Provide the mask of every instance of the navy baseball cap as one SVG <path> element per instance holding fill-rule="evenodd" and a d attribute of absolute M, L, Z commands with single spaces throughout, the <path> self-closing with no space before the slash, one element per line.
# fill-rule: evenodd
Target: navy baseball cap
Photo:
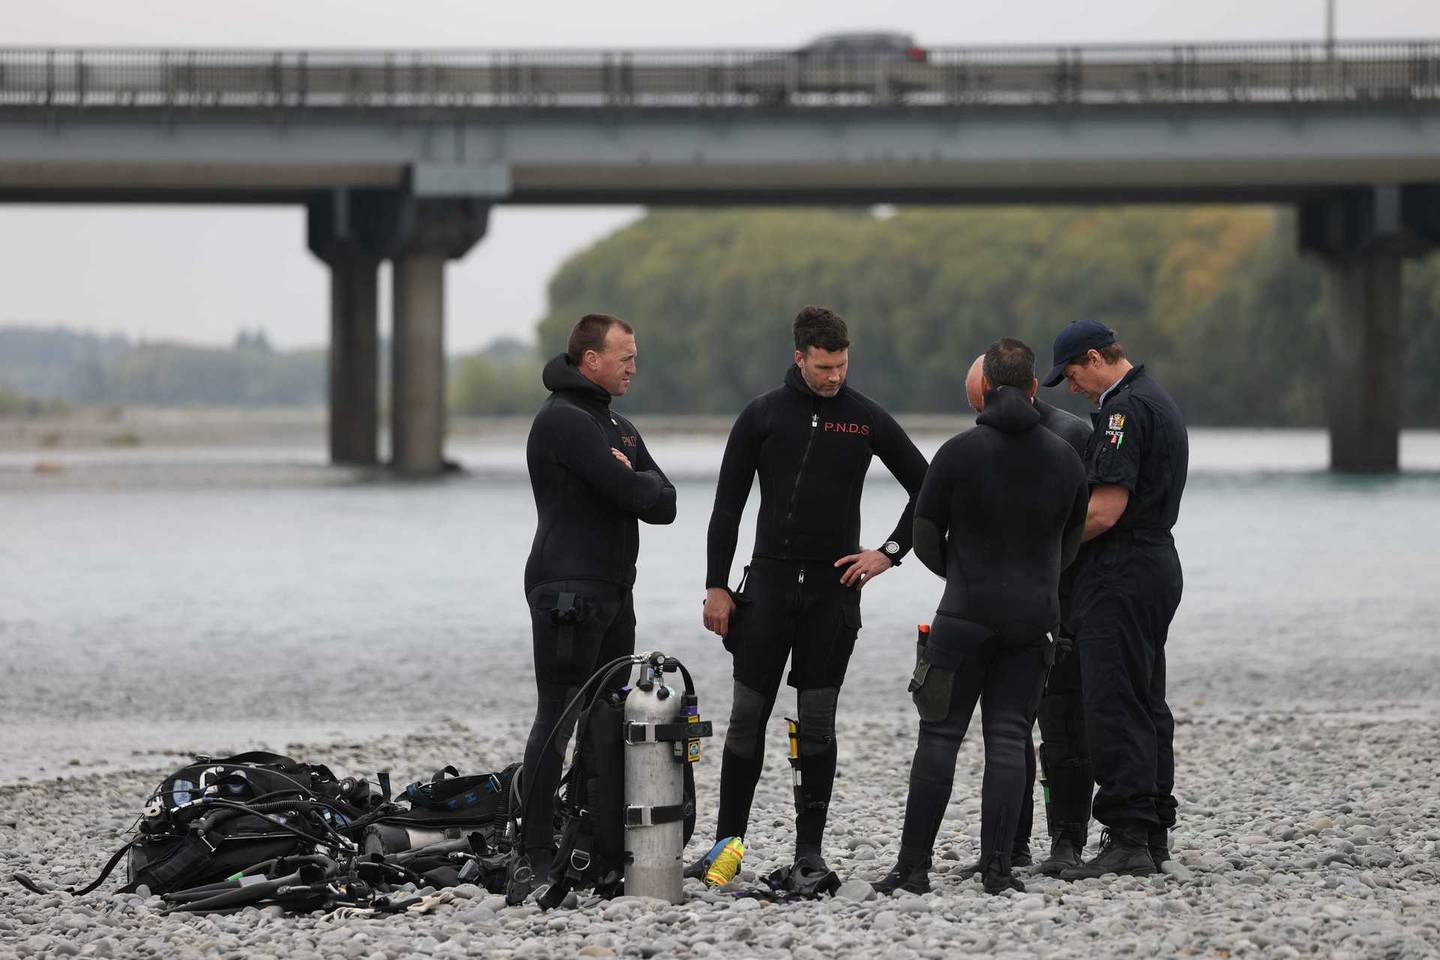
<path fill-rule="evenodd" d="M 1085 355 L 1090 349 L 1098 349 L 1116 343 L 1115 332 L 1100 322 L 1086 319 L 1072 322 L 1055 337 L 1053 344 L 1053 368 L 1043 382 L 1045 387 L 1053 387 L 1063 379 L 1064 368 L 1070 363 Z"/>

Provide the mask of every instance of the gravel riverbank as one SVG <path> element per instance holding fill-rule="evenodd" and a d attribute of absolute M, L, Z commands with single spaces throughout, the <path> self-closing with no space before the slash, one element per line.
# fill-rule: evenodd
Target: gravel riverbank
<path fill-rule="evenodd" d="M 1292 714 L 1183 719 L 1177 732 L 1181 805 L 1173 875 L 1078 884 L 1027 876 L 1027 892 L 987 898 L 974 880 L 950 875 L 977 852 L 980 758 L 979 745 L 966 743 L 937 856 L 935 892 L 878 899 L 863 882 L 881 877 L 895 856 L 914 724 L 904 704 L 873 695 L 852 698 L 841 716 L 841 772 L 827 844 L 832 865 L 849 881 L 842 898 L 777 907 L 688 884 L 683 907 L 625 898 L 542 914 L 533 906 L 505 909 L 502 899 L 470 887 L 429 915 L 377 919 L 281 916 L 273 909 L 209 918 L 159 916 L 160 901 L 98 893 L 77 901 L 61 894 L 34 895 L 7 879 L 16 870 L 59 886 L 90 879 L 117 846 L 157 773 L 123 772 L 0 787 L 0 956 L 383 958 L 407 957 L 943 957 L 956 955 L 1097 957 L 1123 955 L 1423 957 L 1440 953 L 1440 804 L 1433 791 L 1440 720 Z M 480 769 L 520 754 L 525 724 L 511 722 L 480 731 L 455 722 L 439 733 L 418 737 L 381 737 L 312 756 L 352 772 L 391 768 L 399 779 L 469 756 Z M 781 723 L 775 723 L 743 878 L 754 880 L 789 855 L 790 802 Z M 702 817 L 691 854 L 711 830 L 719 755 L 714 748 L 701 766 Z"/>
<path fill-rule="evenodd" d="M 1440 473 L 1358 479 L 1322 475 L 1326 444 L 1320 433 L 1194 431 L 1191 480 L 1178 533 L 1186 593 L 1167 645 L 1169 699 L 1178 719 L 1176 875 L 1103 884 L 1028 878 L 1027 892 L 992 899 L 953 871 L 976 855 L 981 749 L 967 743 L 937 858 L 934 894 L 871 900 L 863 883 L 882 877 L 895 857 L 916 720 L 906 694 L 916 624 L 934 613 L 939 582 L 912 562 L 867 589 L 865 623 L 839 704 L 840 770 L 827 850 L 851 897 L 776 907 L 694 887 L 681 907 L 618 900 L 542 915 L 476 891 L 423 916 L 348 920 L 251 912 L 216 918 L 160 917 L 159 902 L 107 896 L 33 895 L 8 878 L 17 871 L 58 887 L 89 881 L 121 842 L 155 782 L 190 754 L 270 748 L 354 774 L 389 768 L 398 785 L 452 763 L 470 773 L 499 768 L 520 756 L 534 703 L 530 631 L 520 572 L 535 520 L 520 441 L 477 434 L 451 446 L 468 471 L 425 485 L 325 467 L 319 440 L 253 451 L 244 444 L 188 447 L 160 429 L 96 450 L 69 440 L 0 447 L 0 956 L 208 957 L 843 957 L 1341 956 L 1402 958 L 1440 955 L 1440 802 L 1435 793 L 1440 717 L 1440 558 L 1429 532 L 1440 528 Z M 636 598 L 642 647 L 677 654 L 695 674 L 704 717 L 720 722 L 697 772 L 702 817 L 692 857 L 712 831 L 731 663 L 698 623 L 704 540 L 721 438 L 646 432 L 685 504 L 673 526 L 644 529 Z M 790 857 L 792 807 L 782 718 L 795 704 L 787 690 L 775 716 L 745 864 L 750 883 Z M 903 509 L 904 493 L 877 468 L 867 486 L 862 542 L 877 543 Z M 1440 434 L 1422 436 L 1420 461 L 1440 464 Z"/>

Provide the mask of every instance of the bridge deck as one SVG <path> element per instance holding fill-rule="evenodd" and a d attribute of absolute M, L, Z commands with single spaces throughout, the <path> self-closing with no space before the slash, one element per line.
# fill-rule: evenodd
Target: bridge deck
<path fill-rule="evenodd" d="M 1323 43 L 1286 43 L 1153 46 L 942 48 L 929 50 L 924 61 L 876 57 L 819 58 L 792 51 L 395 51 L 161 50 L 0 48 L 0 106 L 15 108 L 177 107 L 207 110 L 234 108 L 506 108 L 701 107 L 723 109 L 764 107 L 961 108 L 1195 103 L 1322 103 L 1440 99 L 1440 40 Z"/>

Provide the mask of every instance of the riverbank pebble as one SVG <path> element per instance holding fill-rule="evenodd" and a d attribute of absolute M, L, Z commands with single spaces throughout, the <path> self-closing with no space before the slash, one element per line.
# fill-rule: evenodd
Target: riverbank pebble
<path fill-rule="evenodd" d="M 745 883 L 712 892 L 692 880 L 680 907 L 637 897 L 605 902 L 582 896 L 576 909 L 505 908 L 502 898 L 469 886 L 427 915 L 383 918 L 286 915 L 274 907 L 221 917 L 164 916 L 159 898 L 101 892 L 74 900 L 57 889 L 91 879 L 122 840 L 145 794 L 161 773 L 116 773 L 0 787 L 0 957 L 340 957 L 385 960 L 411 956 L 512 958 L 609 957 L 934 957 L 980 951 L 996 957 L 1095 957 L 1119 955 L 1433 956 L 1440 951 L 1440 801 L 1433 793 L 1440 720 L 1371 720 L 1310 714 L 1183 719 L 1177 730 L 1179 825 L 1172 838 L 1173 859 L 1161 876 L 1073 883 L 1026 873 L 1026 892 L 984 896 L 976 879 L 936 869 L 930 895 L 877 896 L 870 885 L 890 869 L 898 844 L 914 723 L 901 706 L 860 695 L 840 717 L 841 770 L 826 844 L 830 862 L 846 882 L 834 900 L 781 905 L 736 896 Z M 393 769 L 399 778 L 474 756 L 474 767 L 496 766 L 522 750 L 521 730 L 503 728 L 487 743 L 461 728 L 422 737 L 389 737 L 347 745 L 313 758 L 349 770 Z M 770 767 L 759 791 L 745 865 L 747 878 L 762 877 L 790 856 L 790 778 L 778 762 Z M 954 794 L 937 847 L 937 866 L 955 866 L 975 858 L 981 763 L 979 746 L 968 742 L 961 752 Z M 696 855 L 712 828 L 719 750 L 700 767 L 701 821 L 689 855 Z M 56 890 L 34 895 L 7 878 L 19 871 Z M 1046 849 L 1043 812 L 1037 802 L 1035 852 Z M 770 755 L 784 756 L 783 726 L 775 725 Z"/>

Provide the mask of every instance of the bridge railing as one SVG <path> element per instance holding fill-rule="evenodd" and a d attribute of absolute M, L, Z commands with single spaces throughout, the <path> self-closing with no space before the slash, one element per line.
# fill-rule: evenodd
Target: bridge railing
<path fill-rule="evenodd" d="M 1145 46 L 934 48 L 922 59 L 877 56 L 821 57 L 798 51 L 744 50 L 346 51 L 0 48 L 0 107 L 248 109 L 713 107 L 876 107 L 957 108 L 1229 103 L 1322 103 L 1440 99 L 1440 40 Z"/>

